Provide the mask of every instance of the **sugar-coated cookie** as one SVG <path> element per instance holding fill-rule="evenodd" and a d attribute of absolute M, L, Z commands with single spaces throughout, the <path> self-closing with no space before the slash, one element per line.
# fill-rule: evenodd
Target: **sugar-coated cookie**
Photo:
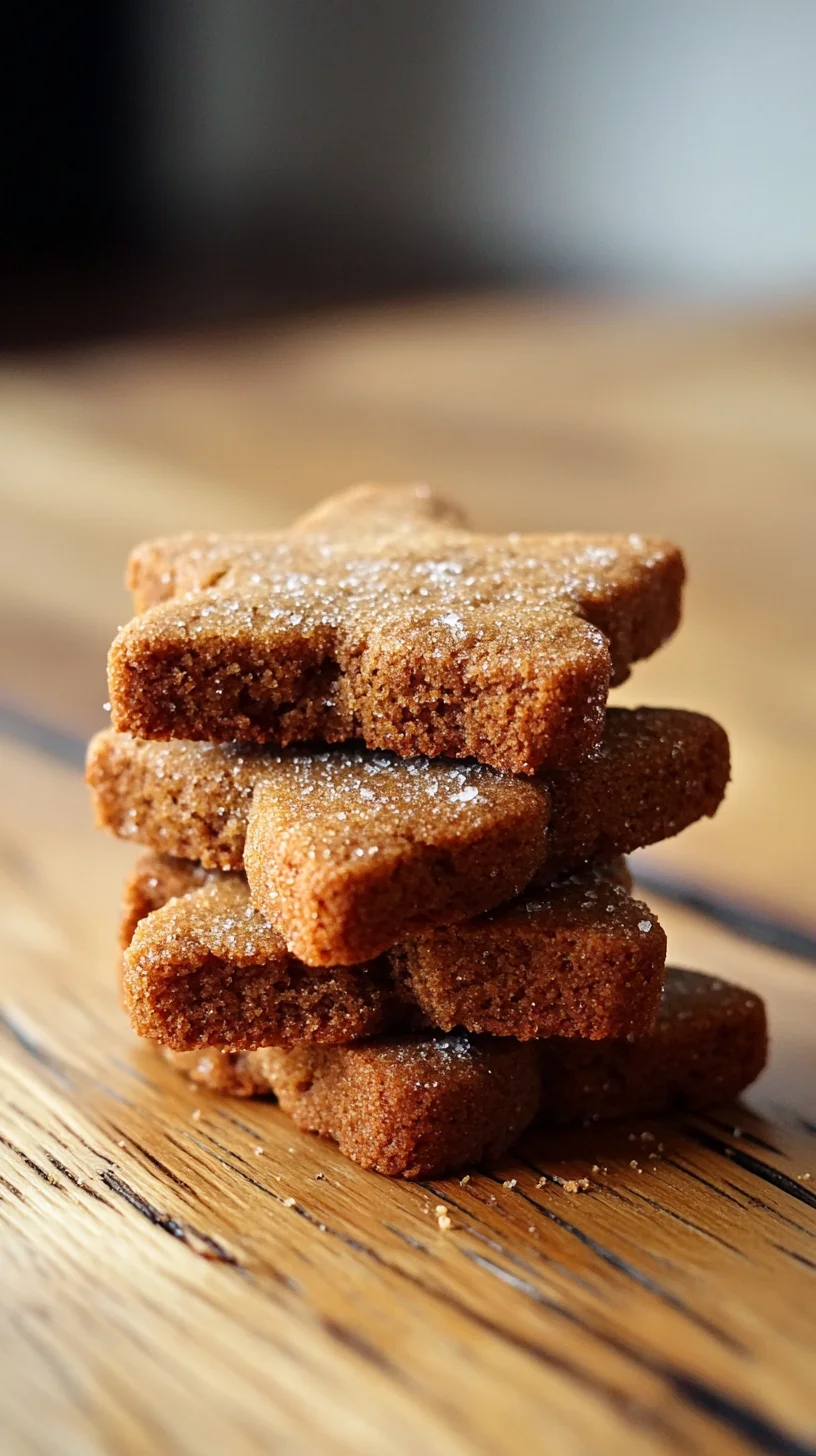
<path fill-rule="evenodd" d="M 240 1096 L 274 1093 L 299 1127 L 332 1138 L 349 1158 L 380 1173 L 411 1178 L 442 1174 L 504 1153 L 536 1118 L 541 1124 L 597 1121 L 727 1105 L 759 1075 L 766 1058 L 767 1036 L 763 1002 L 746 990 L 702 974 L 669 968 L 659 1016 L 652 1034 L 636 1041 L 519 1043 L 511 1040 L 434 1032 L 378 1039 L 354 1046 L 331 1047 L 301 1046 L 288 1050 L 164 1052 L 172 1064 L 203 1086 Z"/>
<path fill-rule="evenodd" d="M 133 933 L 124 955 L 123 996 L 136 1032 L 180 1050 L 217 1045 L 245 1049 L 302 1042 L 336 1045 L 393 1028 L 428 1026 L 527 1039 L 558 1035 L 596 1038 L 645 1034 L 652 1026 L 660 996 L 667 941 L 654 915 L 624 887 L 620 863 L 583 871 L 541 892 L 530 892 L 485 915 L 405 941 L 374 961 L 355 967 L 309 968 L 292 956 L 272 923 L 251 907 L 245 877 L 187 867 L 189 893 L 183 893 L 185 864 L 147 855 L 127 882 L 123 912 L 123 940 Z"/>
<path fill-rule="evenodd" d="M 636 535 L 478 535 L 465 530 L 425 487 L 367 487 L 342 494 L 286 532 L 253 536 L 192 535 L 146 543 L 132 555 L 129 578 L 139 615 L 118 634 L 108 658 L 113 727 L 145 738 L 288 743 L 353 740 L 408 756 L 472 757 L 503 770 L 519 773 L 577 764 L 600 743 L 608 688 L 627 677 L 631 663 L 654 652 L 679 625 L 684 568 L 680 552 L 668 542 Z"/>
<path fill-rule="evenodd" d="M 247 746 L 145 741 L 106 730 L 90 746 L 87 771 L 99 824 L 158 851 L 225 869 L 246 869 L 253 904 L 275 923 L 290 951 L 309 966 L 353 965 L 370 959 L 406 937 L 492 909 L 530 884 L 537 888 L 588 860 L 622 854 L 677 833 L 699 817 L 716 812 L 730 774 L 728 741 L 723 729 L 704 715 L 670 709 L 609 710 L 600 749 L 580 766 L 530 778 L 506 775 L 470 762 L 403 758 L 353 747 L 276 752 Z"/>

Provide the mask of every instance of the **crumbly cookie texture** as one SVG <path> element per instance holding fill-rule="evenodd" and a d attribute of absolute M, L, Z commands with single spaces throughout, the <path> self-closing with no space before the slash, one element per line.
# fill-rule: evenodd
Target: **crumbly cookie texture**
<path fill-rule="evenodd" d="M 366 1168 L 388 1175 L 416 1178 L 498 1157 L 510 1147 L 532 1121 L 540 1105 L 540 1063 L 537 1043 L 430 1031 L 419 1035 L 382 1038 L 349 1046 L 323 1047 L 298 1046 L 288 1051 L 264 1049 L 248 1053 L 165 1052 L 173 1064 L 198 1083 L 236 1096 L 273 1092 L 298 1127 L 334 1139 L 346 1155 Z"/>
<path fill-rule="evenodd" d="M 385 963 L 314 970 L 292 958 L 272 924 L 250 906 L 244 877 L 215 871 L 206 873 L 192 865 L 145 856 L 126 882 L 120 940 L 127 942 L 123 959 L 122 991 L 125 1007 L 137 1033 L 178 1049 L 215 1045 L 249 1048 L 267 1044 L 290 1046 L 300 1041 L 336 1044 L 367 1037 L 400 1025 L 415 1026 L 425 1024 L 416 1004 L 404 996 Z"/>
<path fill-rule="evenodd" d="M 502 774 L 472 762 L 410 759 L 354 747 L 276 752 L 258 747 L 140 740 L 108 730 L 96 736 L 89 749 L 87 773 L 99 825 L 161 852 L 223 869 L 246 869 L 253 904 L 275 923 L 290 951 L 309 966 L 352 965 L 373 958 L 407 936 L 471 917 L 513 897 L 528 883 L 537 888 L 586 861 L 622 854 L 677 833 L 699 817 L 716 812 L 730 775 L 727 734 L 709 717 L 676 709 L 609 709 L 600 749 L 579 767 L 530 778 Z"/>
<path fill-rule="evenodd" d="M 184 865 L 147 855 L 127 882 L 123 918 L 125 933 L 137 922 L 124 957 L 123 994 L 136 1032 L 179 1050 L 218 1045 L 243 1049 L 299 1043 L 341 1044 L 388 1029 L 425 1026 L 528 1039 L 557 1035 L 595 1038 L 646 1034 L 652 1026 L 659 1002 L 666 947 L 665 934 L 648 908 L 627 893 L 620 864 L 582 872 L 540 893 L 531 892 L 486 915 L 404 941 L 386 955 L 361 966 L 313 970 L 291 956 L 273 924 L 251 906 L 245 877 L 212 871 L 201 881 L 202 871 L 189 866 L 189 893 L 182 895 Z"/>
<path fill-rule="evenodd" d="M 609 684 L 627 677 L 631 663 L 654 652 L 679 625 L 684 568 L 680 552 L 668 542 L 636 536 L 518 535 L 491 537 L 467 532 L 424 487 L 393 489 L 371 486 L 339 496 L 287 532 L 263 536 L 190 535 L 146 544 L 134 551 L 128 576 L 139 615 L 116 638 L 108 660 L 113 727 L 146 738 L 270 742 L 362 740 L 367 746 L 407 755 L 470 757 L 515 774 L 578 763 L 600 743 Z"/>
<path fill-rule="evenodd" d="M 542 1066 L 542 1105 L 547 1121 L 588 1123 L 613 1118 L 726 1105 L 757 1078 L 767 1058 L 767 1024 L 764 1004 L 758 996 L 732 983 L 700 973 L 668 967 L 656 1024 L 651 1034 L 634 1042 L 616 1040 L 592 1045 L 562 1039 L 548 1043 Z"/>
<path fill-rule="evenodd" d="M 202 1086 L 240 1096 L 274 1093 L 299 1127 L 333 1139 L 344 1154 L 362 1166 L 388 1175 L 414 1178 L 447 1172 L 503 1154 L 536 1118 L 542 1123 L 587 1122 L 623 1116 L 650 1116 L 681 1109 L 700 1109 L 727 1104 L 756 1078 L 764 1065 L 768 1040 L 762 1000 L 746 990 L 698 973 L 669 969 L 657 1024 L 650 1036 L 633 1042 L 527 1042 L 435 1032 L 380 1038 L 359 1045 L 227 1052 L 210 1049 L 193 1053 L 164 1052 L 172 1064 Z"/>

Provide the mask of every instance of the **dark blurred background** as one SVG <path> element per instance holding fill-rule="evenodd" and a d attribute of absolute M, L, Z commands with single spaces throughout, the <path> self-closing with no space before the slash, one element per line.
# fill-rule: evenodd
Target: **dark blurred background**
<path fill-rule="evenodd" d="M 5 281 L 0 343 L 14 348 L 250 320 L 320 305 L 492 284 L 535 284 L 708 300 L 765 300 L 800 294 L 816 285 L 816 6 L 809 0 L 511 0 L 77 0 L 15 6 L 4 27 L 2 254 Z"/>

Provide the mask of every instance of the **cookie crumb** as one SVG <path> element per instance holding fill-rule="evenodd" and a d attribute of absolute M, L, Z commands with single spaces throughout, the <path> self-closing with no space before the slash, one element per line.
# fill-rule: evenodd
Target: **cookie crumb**
<path fill-rule="evenodd" d="M 596 1162 L 591 1168 L 592 1173 L 596 1174 L 600 1172 L 600 1167 Z"/>
<path fill-rule="evenodd" d="M 471 1175 L 466 1173 L 460 1180 L 460 1186 L 465 1187 L 470 1180 Z"/>
<path fill-rule="evenodd" d="M 538 1188 L 544 1187 L 548 1183 L 548 1179 L 546 1175 L 542 1175 L 537 1181 L 536 1186 Z"/>
<path fill-rule="evenodd" d="M 254 1149 L 254 1155 L 257 1157 L 263 1156 L 264 1152 L 264 1147 L 261 1145 L 257 1145 Z"/>
<path fill-rule="evenodd" d="M 437 1204 L 434 1211 L 437 1217 L 437 1223 L 440 1230 L 445 1231 L 449 1230 L 452 1226 L 452 1221 L 448 1213 L 446 1204 Z"/>
<path fill-rule="evenodd" d="M 590 1189 L 589 1179 L 583 1176 L 582 1178 L 573 1180 L 564 1180 L 562 1184 L 563 1190 L 569 1193 L 576 1193 Z"/>
<path fill-rule="evenodd" d="M 197 1107 L 192 1111 L 191 1116 L 192 1120 L 199 1121 L 201 1117 L 201 1109 Z"/>
<path fill-rule="evenodd" d="M 314 1176 L 315 1181 L 325 1180 L 326 1176 L 324 1172 L 317 1171 Z"/>
<path fill-rule="evenodd" d="M 504 1180 L 503 1187 L 510 1190 L 514 1189 L 517 1185 L 517 1180 L 514 1178 L 508 1180 Z"/>
<path fill-rule="evenodd" d="M 284 1206 L 288 1208 L 294 1207 L 296 1204 L 296 1200 L 293 1196 L 288 1196 L 282 1200 Z"/>

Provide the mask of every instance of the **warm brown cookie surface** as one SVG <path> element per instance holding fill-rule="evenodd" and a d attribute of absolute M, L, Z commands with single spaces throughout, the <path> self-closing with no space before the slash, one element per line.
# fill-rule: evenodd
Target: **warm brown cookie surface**
<path fill-rule="evenodd" d="M 404 941 L 388 954 L 393 966 L 427 1014 L 432 1025 L 446 1029 L 461 1026 L 475 1032 L 526 1039 L 556 1036 L 600 1038 L 638 1036 L 650 1031 L 659 1005 L 666 951 L 665 933 L 647 906 L 604 876 L 585 871 L 538 892 L 529 891 L 490 913 Z"/>
<path fill-rule="evenodd" d="M 251 906 L 244 877 L 213 872 L 202 887 L 198 868 L 190 866 L 190 892 L 153 910 L 137 927 L 125 956 L 123 990 L 132 1022 L 138 1033 L 182 1050 L 205 1045 L 244 1048 L 301 1042 L 337 1044 L 392 1027 L 426 1025 L 529 1039 L 552 1035 L 602 1037 L 644 1034 L 651 1026 L 659 1003 L 666 938 L 652 913 L 616 882 L 620 866 L 582 873 L 539 895 L 523 896 L 500 910 L 445 931 L 407 941 L 366 966 L 313 970 L 291 956 L 273 925 Z M 124 912 L 128 926 L 138 904 L 158 903 L 165 872 L 170 893 L 178 894 L 184 865 L 147 855 L 132 875 Z"/>
<path fill-rule="evenodd" d="M 547 777 L 551 806 L 546 855 L 532 883 L 544 884 L 555 873 L 572 868 L 579 860 L 625 854 L 675 835 L 703 816 L 712 817 L 722 802 L 729 780 L 731 758 L 727 733 L 718 723 L 705 715 L 679 709 L 642 707 L 635 709 L 609 709 L 603 738 L 598 751 L 575 769 L 555 772 Z"/>
<path fill-rule="evenodd" d="M 717 724 L 700 714 L 646 708 L 609 711 L 601 750 L 577 769 L 532 780 L 497 774 L 478 765 L 398 758 L 351 749 L 277 754 L 246 746 L 148 742 L 106 731 L 92 740 L 87 769 L 99 824 L 164 853 L 227 869 L 241 869 L 245 850 L 253 901 L 274 921 L 293 953 L 310 965 L 351 964 L 371 958 L 410 933 L 468 918 L 513 896 L 526 882 L 538 886 L 590 859 L 622 854 L 675 833 L 702 815 L 715 812 L 725 790 L 729 769 L 728 740 Z"/>
<path fill-rule="evenodd" d="M 346 1155 L 366 1168 L 388 1175 L 416 1178 L 502 1155 L 533 1120 L 541 1100 L 538 1044 L 455 1033 L 429 1032 L 414 1036 L 391 1037 L 351 1046 L 325 1048 L 300 1046 L 288 1051 L 268 1049 L 218 1058 L 210 1053 L 168 1054 L 172 1063 L 202 1084 L 237 1095 L 274 1094 L 299 1127 L 334 1139 Z"/>
<path fill-rule="evenodd" d="M 342 1043 L 375 1034 L 396 1025 L 422 1024 L 414 1003 L 407 1002 L 385 964 L 320 970 L 308 969 L 291 956 L 274 926 L 250 906 L 244 877 L 211 872 L 205 884 L 197 884 L 196 867 L 157 861 L 137 866 L 126 894 L 125 922 L 133 918 L 127 906 L 148 901 L 140 886 L 146 882 L 157 899 L 165 872 L 169 888 L 176 896 L 139 920 L 124 956 L 123 997 L 135 1031 L 178 1048 L 212 1045 L 240 1047 L 295 1044 L 300 1041 Z M 183 868 L 189 870 L 189 893 L 178 895 Z"/>
<path fill-rule="evenodd" d="M 254 904 L 272 918 L 292 953 L 310 965 L 355 964 L 373 957 L 410 934 L 470 917 L 509 899 L 530 881 L 537 887 L 586 860 L 623 854 L 675 833 L 719 805 L 730 773 L 727 736 L 710 718 L 676 709 L 608 710 L 602 748 L 577 769 L 529 779 L 500 774 L 473 763 L 403 759 L 353 748 L 276 753 L 246 746 L 148 742 L 108 731 L 97 735 L 89 749 L 88 772 L 98 823 L 161 852 L 226 869 L 246 868 Z"/>
<path fill-rule="evenodd" d="M 540 1102 L 539 1052 L 535 1044 L 436 1032 L 343 1048 L 296 1048 L 289 1052 L 266 1051 L 264 1069 L 281 1105 L 300 1128 L 332 1138 L 354 1160 L 383 1174 L 414 1177 L 499 1156 L 515 1141 L 534 1118 Z"/>
<path fill-rule="evenodd" d="M 654 1115 L 678 1109 L 726 1105 L 761 1072 L 767 1051 L 764 1005 L 753 993 L 700 974 L 669 968 L 660 1016 L 652 1035 L 636 1042 L 526 1043 L 434 1033 L 380 1039 L 358 1047 L 266 1049 L 245 1053 L 166 1053 L 171 1063 L 202 1085 L 239 1096 L 274 1092 L 299 1126 L 333 1138 L 348 1157 L 379 1172 L 410 1177 L 440 1174 L 505 1151 L 537 1114 L 540 1122 L 594 1121 L 629 1115 Z"/>
<path fill-rule="evenodd" d="M 736 985 L 699 973 L 668 967 L 657 1021 L 651 1034 L 633 1043 L 616 1041 L 600 1044 L 559 1041 L 549 1043 L 543 1063 L 542 1105 L 548 1120 L 563 1122 L 587 1122 L 616 1117 L 724 1105 L 752 1083 L 763 1068 L 767 1053 L 767 1030 L 764 1004 L 758 996 Z"/>
<path fill-rule="evenodd" d="M 470 757 L 514 773 L 577 763 L 600 742 L 608 684 L 625 678 L 632 662 L 653 652 L 678 626 L 683 575 L 681 554 L 667 542 L 635 536 L 478 536 L 453 525 L 428 494 L 372 487 L 336 501 L 286 534 L 244 537 L 191 536 L 146 544 L 133 554 L 130 578 L 138 608 L 148 609 L 119 633 L 108 660 L 114 726 L 144 737 L 267 742 L 363 740 L 368 746 L 410 755 Z"/>
<path fill-rule="evenodd" d="M 88 747 L 85 778 L 91 790 L 97 826 L 163 854 L 200 863 L 209 869 L 241 870 L 253 793 L 270 760 L 266 750 L 241 745 L 218 745 L 183 741 L 149 742 L 107 730 L 95 734 Z"/>
<path fill-rule="evenodd" d="M 254 904 L 267 907 L 291 949 L 309 964 L 354 963 L 387 949 L 397 940 L 435 924 L 462 919 L 515 896 L 531 878 L 547 853 L 548 790 L 542 781 L 500 774 L 472 762 L 420 759 L 405 760 L 381 753 L 341 749 L 283 758 L 278 772 L 257 785 L 251 809 L 245 846 L 245 867 Z"/>
<path fill-rule="evenodd" d="M 121 950 L 125 952 L 130 945 L 138 923 L 172 899 L 227 878 L 195 864 L 161 855 L 147 854 L 141 856 L 125 881 L 122 895 L 119 940 Z"/>

